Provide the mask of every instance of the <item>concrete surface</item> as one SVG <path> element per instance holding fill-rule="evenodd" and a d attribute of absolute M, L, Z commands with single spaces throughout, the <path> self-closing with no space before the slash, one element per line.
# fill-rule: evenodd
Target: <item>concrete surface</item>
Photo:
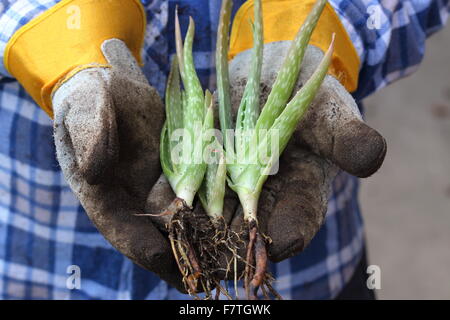
<path fill-rule="evenodd" d="M 428 40 L 425 58 L 418 71 L 411 76 L 401 80 L 375 94 L 365 101 L 367 122 L 383 134 L 388 144 L 387 156 L 382 168 L 370 178 L 362 181 L 360 199 L 366 226 L 369 249 L 369 263 L 379 265 L 381 269 L 381 289 L 377 291 L 379 299 L 450 299 L 450 45 L 450 26 Z"/>

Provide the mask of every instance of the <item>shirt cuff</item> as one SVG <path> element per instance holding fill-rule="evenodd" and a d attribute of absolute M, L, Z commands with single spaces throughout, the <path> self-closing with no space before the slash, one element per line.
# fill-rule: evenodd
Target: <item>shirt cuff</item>
<path fill-rule="evenodd" d="M 348 2 L 348 0 L 329 0 L 329 2 L 339 17 L 342 24 L 347 32 L 359 57 L 360 62 L 360 67 L 362 66 L 364 59 L 364 48 L 362 39 L 360 35 L 356 30 L 353 24 L 353 20 L 348 16 L 344 10 L 342 10 L 342 6 L 344 2 Z"/>
<path fill-rule="evenodd" d="M 61 0 L 20 0 L 15 2 L 8 7 L 4 8 L 5 11 L 0 15 L 0 76 L 8 77 L 12 77 L 5 68 L 4 61 L 4 55 L 6 46 L 9 40 L 17 30 L 26 24 L 31 20 L 38 16 L 58 3 Z"/>

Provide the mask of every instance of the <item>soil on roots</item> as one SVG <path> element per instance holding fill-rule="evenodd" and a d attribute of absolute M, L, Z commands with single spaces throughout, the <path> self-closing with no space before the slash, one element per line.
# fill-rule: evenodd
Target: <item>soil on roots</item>
<path fill-rule="evenodd" d="M 255 220 L 251 220 L 244 223 L 245 234 L 248 241 L 246 253 L 246 264 L 244 272 L 244 286 L 248 300 L 258 300 L 258 292 L 260 288 L 264 298 L 267 299 L 273 298 L 281 300 L 282 298 L 272 286 L 273 278 L 271 274 L 267 270 L 267 266 L 268 262 L 266 244 L 271 240 L 259 231 L 257 223 Z"/>
<path fill-rule="evenodd" d="M 205 294 L 205 299 L 213 299 L 212 290 L 216 288 L 216 293 L 215 298 L 218 299 L 221 293 L 231 300 L 231 297 L 228 292 L 221 284 L 221 277 L 224 271 L 228 272 L 221 265 L 224 245 L 227 249 L 230 243 L 228 230 L 222 218 L 213 221 L 203 212 L 194 211 L 182 201 L 183 205 L 178 207 L 174 212 L 167 226 L 169 233 L 169 238 L 174 255 L 183 278 L 183 282 L 188 293 L 198 299 L 198 292 L 202 290 Z"/>

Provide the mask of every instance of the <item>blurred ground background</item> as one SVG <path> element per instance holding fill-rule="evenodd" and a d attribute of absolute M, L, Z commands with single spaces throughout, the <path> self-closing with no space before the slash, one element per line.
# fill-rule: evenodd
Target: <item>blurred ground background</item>
<path fill-rule="evenodd" d="M 381 169 L 372 177 L 362 181 L 360 197 L 363 214 L 366 224 L 369 252 L 369 264 L 375 264 L 381 267 L 381 290 L 377 291 L 379 299 L 450 299 L 450 44 L 450 26 L 434 35 L 428 40 L 425 58 L 418 71 L 411 76 L 397 82 L 365 100 L 366 120 L 386 138 L 388 146 L 386 159 Z"/>

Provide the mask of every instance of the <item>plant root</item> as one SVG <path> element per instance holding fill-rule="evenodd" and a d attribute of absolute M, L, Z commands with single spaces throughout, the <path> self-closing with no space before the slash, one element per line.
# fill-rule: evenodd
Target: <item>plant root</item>
<path fill-rule="evenodd" d="M 246 223 L 248 232 L 248 242 L 246 254 L 246 264 L 244 272 L 244 286 L 248 300 L 258 300 L 258 292 L 260 288 L 265 299 L 270 299 L 270 295 L 276 299 L 281 300 L 282 298 L 272 286 L 273 277 L 271 275 L 267 270 L 267 266 L 268 262 L 266 244 L 267 238 L 259 232 L 257 223 L 254 219 Z"/>
<path fill-rule="evenodd" d="M 206 277 L 215 284 L 216 294 L 215 299 L 219 299 L 222 293 L 227 299 L 232 300 L 233 298 L 230 294 L 228 288 L 221 285 L 221 279 L 228 279 L 232 271 L 235 278 L 238 276 L 237 269 L 232 267 L 234 261 L 239 258 L 237 255 L 237 248 L 235 240 L 232 236 L 231 230 L 227 226 L 223 217 L 221 217 L 211 220 L 209 217 L 201 223 L 202 228 L 197 237 L 197 244 L 201 253 L 201 261 L 203 269 L 203 273 L 208 276 Z M 225 286 L 227 286 L 227 282 L 225 281 Z"/>
<path fill-rule="evenodd" d="M 198 292 L 202 290 L 205 294 L 204 299 L 217 299 L 221 294 L 225 295 L 228 299 L 232 299 L 228 292 L 220 283 L 220 278 L 218 277 L 219 265 L 218 257 L 220 253 L 219 246 L 223 243 L 227 236 L 227 232 L 224 223 L 216 221 L 211 221 L 209 217 L 202 212 L 198 212 L 189 207 L 182 199 L 176 198 L 163 214 L 167 218 L 166 212 L 170 211 L 169 215 L 170 219 L 166 226 L 169 233 L 169 238 L 173 253 L 179 269 L 182 275 L 184 285 L 187 292 L 196 299 L 200 299 Z M 216 289 L 216 295 L 214 298 L 211 290 Z"/>
<path fill-rule="evenodd" d="M 168 233 L 171 248 L 187 292 L 196 299 L 201 299 L 198 293 L 202 290 L 205 294 L 204 299 L 219 299 L 221 294 L 230 300 L 239 298 L 238 282 L 244 278 L 244 288 L 249 299 L 256 299 L 259 287 L 267 299 L 269 293 L 277 299 L 282 299 L 271 286 L 272 276 L 266 272 L 267 265 L 266 239 L 258 230 L 256 221 L 246 223 L 240 231 L 233 231 L 226 223 L 223 217 L 212 219 L 203 212 L 195 210 L 188 206 L 183 199 L 175 198 L 165 210 L 158 214 L 139 214 L 139 216 L 148 216 L 160 225 L 164 221 L 165 229 Z M 221 283 L 221 279 L 231 279 L 234 287 L 235 297 L 231 296 L 228 289 L 228 282 L 224 281 L 225 287 Z M 245 270 L 241 271 L 238 266 L 245 266 Z M 212 293 L 216 289 L 215 295 Z"/>

